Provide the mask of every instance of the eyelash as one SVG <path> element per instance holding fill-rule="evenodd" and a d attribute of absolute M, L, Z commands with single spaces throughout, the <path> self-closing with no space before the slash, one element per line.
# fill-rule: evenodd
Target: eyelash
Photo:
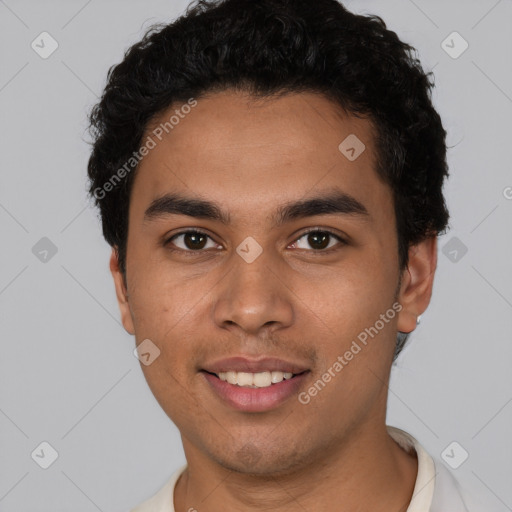
<path fill-rule="evenodd" d="M 328 249 L 313 249 L 307 251 L 319 254 L 321 253 L 326 254 L 330 254 L 334 251 L 339 250 L 340 246 L 347 245 L 347 241 L 343 239 L 340 235 L 326 229 L 312 228 L 305 231 L 291 243 L 294 244 L 303 237 L 312 233 L 322 233 L 327 234 L 335 239 L 340 243 L 335 246 Z M 200 235 L 205 236 L 213 240 L 207 233 L 196 229 L 190 229 L 175 234 L 164 242 L 164 246 L 171 252 L 180 252 L 186 254 L 186 256 L 193 256 L 205 252 L 206 249 L 195 250 L 176 248 L 170 247 L 171 242 L 178 237 L 187 234 Z"/>

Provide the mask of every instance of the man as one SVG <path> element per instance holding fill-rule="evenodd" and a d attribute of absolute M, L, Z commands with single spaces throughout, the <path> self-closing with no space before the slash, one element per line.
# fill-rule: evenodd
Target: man
<path fill-rule="evenodd" d="M 124 328 L 135 336 L 144 374 L 157 401 L 180 430 L 187 462 L 156 495 L 134 510 L 160 512 L 255 510 L 460 512 L 467 510 L 454 480 L 409 434 L 385 424 L 388 386 L 392 363 L 430 301 L 437 260 L 437 236 L 447 228 L 448 214 L 441 189 L 447 173 L 445 131 L 429 96 L 433 85 L 408 46 L 377 17 L 353 15 L 335 0 L 221 0 L 198 3 L 174 23 L 154 28 L 125 54 L 124 61 L 110 70 L 104 95 L 90 116 L 95 141 L 89 164 L 90 190 L 100 208 L 105 238 L 113 248 L 110 263 Z"/>

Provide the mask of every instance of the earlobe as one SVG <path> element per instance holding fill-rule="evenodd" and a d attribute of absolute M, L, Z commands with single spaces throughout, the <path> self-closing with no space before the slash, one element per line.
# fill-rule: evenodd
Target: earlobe
<path fill-rule="evenodd" d="M 120 271 L 118 257 L 117 248 L 113 247 L 110 259 L 110 270 L 113 277 L 118 304 L 120 309 L 122 324 L 126 331 L 130 334 L 135 335 L 133 320 L 128 299 L 128 293 L 124 283 L 122 272 Z"/>
<path fill-rule="evenodd" d="M 398 331 L 406 333 L 412 332 L 416 327 L 419 316 L 426 310 L 430 301 L 432 293 L 434 276 L 437 264 L 437 236 L 428 237 L 428 238 L 409 248 L 409 261 L 407 267 L 403 272 L 401 285 L 398 300 L 402 306 L 398 319 Z"/>

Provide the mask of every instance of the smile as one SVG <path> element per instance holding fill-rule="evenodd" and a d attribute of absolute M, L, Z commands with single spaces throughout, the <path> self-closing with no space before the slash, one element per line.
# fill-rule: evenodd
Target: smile
<path fill-rule="evenodd" d="M 291 379 L 294 375 L 292 372 L 272 371 L 267 371 L 255 373 L 230 371 L 228 372 L 221 372 L 217 374 L 220 380 L 226 381 L 230 384 L 246 387 L 257 388 L 262 388 L 277 384 L 285 380 Z"/>
<path fill-rule="evenodd" d="M 279 371 L 269 371 L 253 373 L 230 371 L 217 374 L 202 370 L 201 373 L 209 385 L 210 390 L 226 405 L 239 411 L 248 412 L 263 412 L 276 409 L 291 397 L 299 393 L 309 372 L 307 370 L 297 374 Z"/>

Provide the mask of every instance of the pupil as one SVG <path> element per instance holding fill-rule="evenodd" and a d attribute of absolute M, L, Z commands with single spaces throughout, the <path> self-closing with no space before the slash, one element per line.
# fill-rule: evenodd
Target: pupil
<path fill-rule="evenodd" d="M 201 234 L 193 233 L 189 233 L 185 235 L 185 245 L 190 249 L 199 249 L 203 248 L 204 244 L 205 236 Z M 202 241 L 203 243 L 200 242 L 199 239 L 203 239 Z M 188 242 L 192 241 L 192 243 Z"/>
<path fill-rule="evenodd" d="M 314 233 L 310 233 L 308 237 L 308 243 L 315 248 L 319 249 L 322 249 L 328 246 L 329 236 L 329 234 L 324 232 L 316 232 Z M 316 247 L 315 246 L 315 244 L 320 245 Z M 320 243 L 318 243 L 318 240 L 320 240 Z"/>

